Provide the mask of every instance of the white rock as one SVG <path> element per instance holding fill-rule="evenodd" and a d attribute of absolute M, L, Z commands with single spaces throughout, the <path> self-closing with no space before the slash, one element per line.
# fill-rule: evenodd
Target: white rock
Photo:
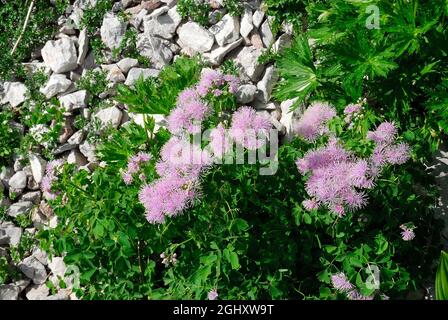
<path fill-rule="evenodd" d="M 268 111 L 273 111 L 278 109 L 278 107 L 276 103 L 274 102 L 265 103 L 256 99 L 252 102 L 252 106 L 257 110 Z"/>
<path fill-rule="evenodd" d="M 18 156 L 14 155 L 13 157 L 14 163 L 13 167 L 15 172 L 22 171 L 25 166 L 24 161 L 24 160 L 23 156 Z"/>
<path fill-rule="evenodd" d="M 112 125 L 115 129 L 116 128 L 120 125 L 123 114 L 122 114 L 121 110 L 114 106 L 98 111 L 93 117 L 94 119 L 98 119 L 101 123 L 101 129 L 105 129 L 108 125 Z"/>
<path fill-rule="evenodd" d="M 48 266 L 50 270 L 54 276 L 64 278 L 65 272 L 66 274 L 66 269 L 67 269 L 62 257 L 53 257 L 49 263 L 48 262 Z"/>
<path fill-rule="evenodd" d="M 16 203 L 15 203 L 10 206 L 7 211 L 7 214 L 12 217 L 17 217 L 18 215 L 25 214 L 32 208 L 34 204 L 32 202 L 28 201 L 21 201 Z"/>
<path fill-rule="evenodd" d="M 79 29 L 83 16 L 83 9 L 77 6 L 73 6 L 73 11 L 69 17 L 69 18 L 73 23 L 75 28 Z"/>
<path fill-rule="evenodd" d="M 216 42 L 221 46 L 223 46 L 227 44 L 235 41 L 239 39 L 240 33 L 240 23 L 238 17 L 234 17 L 229 14 L 226 14 L 219 23 L 212 27 L 212 31 L 215 35 Z"/>
<path fill-rule="evenodd" d="M 85 137 L 85 132 L 82 130 L 78 130 L 80 131 L 75 132 L 68 140 L 67 142 L 71 145 L 78 145 L 83 141 Z"/>
<path fill-rule="evenodd" d="M 287 100 L 283 102 L 280 104 L 282 117 L 281 116 L 280 123 L 284 125 L 286 129 L 286 139 L 290 140 L 292 138 L 293 134 L 293 128 L 294 112 L 290 110 L 291 106 L 297 101 L 297 97 L 296 99 Z"/>
<path fill-rule="evenodd" d="M 253 17 L 252 21 L 254 26 L 258 29 L 263 21 L 265 15 L 264 11 L 260 10 L 256 10 L 253 15 Z"/>
<path fill-rule="evenodd" d="M 65 152 L 72 150 L 76 148 L 76 145 L 68 143 L 65 143 L 54 150 L 53 153 L 54 155 L 58 155 Z"/>
<path fill-rule="evenodd" d="M 204 53 L 204 58 L 210 63 L 214 66 L 218 66 L 220 65 L 227 54 L 242 44 L 243 40 L 241 37 L 240 39 L 223 47 L 218 46 L 213 50 L 209 53 Z"/>
<path fill-rule="evenodd" d="M 47 224 L 48 226 L 48 219 L 41 211 L 38 207 L 35 207 L 31 212 L 30 217 L 31 215 L 31 220 L 33 224 L 34 228 L 35 228 L 38 230 L 44 229 Z M 38 259 L 40 262 L 44 264 L 40 259 Z"/>
<path fill-rule="evenodd" d="M 262 24 L 260 32 L 262 39 L 264 45 L 268 48 L 273 44 L 274 40 L 274 36 L 271 30 L 269 21 L 268 19 Z"/>
<path fill-rule="evenodd" d="M 261 97 L 261 101 L 266 103 L 270 100 L 273 88 L 276 83 L 278 79 L 278 74 L 274 66 L 271 66 L 266 69 L 263 79 L 258 82 L 257 87 L 261 92 L 262 93 Z"/>
<path fill-rule="evenodd" d="M 9 245 L 13 247 L 17 246 L 19 244 L 22 234 L 22 230 L 20 227 L 16 227 L 13 223 L 9 222 L 2 222 L 4 223 L 0 223 L 0 245 L 8 244 Z"/>
<path fill-rule="evenodd" d="M 138 68 L 131 68 L 129 72 L 125 82 L 125 85 L 132 86 L 141 76 L 144 79 L 151 77 L 156 77 L 159 75 L 160 71 L 156 69 Z"/>
<path fill-rule="evenodd" d="M 85 29 L 81 30 L 78 40 L 78 47 L 79 55 L 78 53 L 77 63 L 78 65 L 82 65 L 84 62 L 86 56 L 87 56 L 88 51 L 89 37 L 88 39 L 87 29 L 83 28 Z"/>
<path fill-rule="evenodd" d="M 156 68 L 160 69 L 172 61 L 173 55 L 172 51 L 164 44 L 160 38 L 155 37 L 144 34 L 139 34 L 137 38 L 137 49 L 141 55 L 147 57 L 154 64 Z"/>
<path fill-rule="evenodd" d="M 72 38 L 65 37 L 55 41 L 51 40 L 47 42 L 41 51 L 43 59 L 46 65 L 52 69 L 56 73 L 62 73 L 67 72 L 73 70 L 77 68 L 77 58 L 76 49 Z"/>
<path fill-rule="evenodd" d="M 292 39 L 292 36 L 286 33 L 280 36 L 274 44 L 273 47 L 273 51 L 277 53 L 282 53 L 286 47 L 287 48 L 290 47 Z"/>
<path fill-rule="evenodd" d="M 108 70 L 107 78 L 106 78 L 109 82 L 116 83 L 124 82 L 126 79 L 120 68 L 115 64 Z"/>
<path fill-rule="evenodd" d="M 263 71 L 264 65 L 259 63 L 258 58 L 262 55 L 262 51 L 252 46 L 248 47 L 244 47 L 238 54 L 235 61 L 243 70 L 245 74 L 248 78 L 254 82 L 257 82 Z"/>
<path fill-rule="evenodd" d="M 34 247 L 32 252 L 32 256 L 33 256 L 40 262 L 44 265 L 48 265 L 48 254 L 44 251 L 37 247 Z"/>
<path fill-rule="evenodd" d="M 14 171 L 12 168 L 8 167 L 1 167 L 0 172 L 0 180 L 4 185 L 5 187 L 9 188 L 9 182 L 10 178 L 14 175 Z"/>
<path fill-rule="evenodd" d="M 280 135 L 283 136 L 286 134 L 286 127 L 280 122 L 276 119 L 272 117 L 271 116 L 271 121 L 273 125 Z"/>
<path fill-rule="evenodd" d="M 61 106 L 65 111 L 69 112 L 73 110 L 81 108 L 85 108 L 87 105 L 87 92 L 86 90 L 82 90 L 80 91 L 79 91 L 62 96 L 59 99 Z"/>
<path fill-rule="evenodd" d="M 143 9 L 135 15 L 134 13 L 130 19 L 130 24 L 135 27 L 134 28 L 138 30 L 143 20 L 147 15 L 148 11 L 145 9 Z"/>
<path fill-rule="evenodd" d="M 164 14 L 168 12 L 169 8 L 170 7 L 164 6 L 161 7 L 156 9 L 151 12 L 148 18 L 151 19 L 157 18 L 159 16 Z"/>
<path fill-rule="evenodd" d="M 17 286 L 9 284 L 5 285 L 0 285 L 0 300 L 18 300 L 18 295 L 20 294 L 20 290 Z"/>
<path fill-rule="evenodd" d="M 32 174 L 34 179 L 36 183 L 41 183 L 42 179 L 44 176 L 47 162 L 41 157 L 39 155 L 31 153 L 29 156 Z"/>
<path fill-rule="evenodd" d="M 26 87 L 23 83 L 17 82 L 5 82 L 3 86 L 4 88 L 4 95 L 0 102 L 0 105 L 3 104 L 9 103 L 12 107 L 16 107 L 23 103 L 26 99 L 27 93 L 28 91 Z"/>
<path fill-rule="evenodd" d="M 73 150 L 71 150 L 67 158 L 67 163 L 70 164 L 74 164 L 78 166 L 83 166 L 87 164 L 87 160 L 82 153 L 75 149 Z"/>
<path fill-rule="evenodd" d="M 45 283 L 47 277 L 47 273 L 43 264 L 38 261 L 35 257 L 31 256 L 25 258 L 18 266 L 19 269 L 29 278 L 36 284 L 41 284 Z"/>
<path fill-rule="evenodd" d="M 96 149 L 95 145 L 91 144 L 86 140 L 79 146 L 80 152 L 87 158 L 89 162 L 97 162 L 98 160 L 96 156 Z"/>
<path fill-rule="evenodd" d="M 47 298 L 50 292 L 49 289 L 46 284 L 43 284 L 39 285 L 32 285 L 26 294 L 26 298 L 29 300 L 43 300 Z"/>
<path fill-rule="evenodd" d="M 34 204 L 39 204 L 39 203 L 41 199 L 41 192 L 39 191 L 31 191 L 33 192 L 28 192 L 22 195 L 20 199 L 22 201 L 29 201 L 33 203 Z"/>
<path fill-rule="evenodd" d="M 175 33 L 177 28 L 183 19 L 177 11 L 177 6 L 169 9 L 167 13 L 156 16 L 144 21 L 144 30 L 148 35 L 159 36 L 166 39 L 171 39 Z"/>
<path fill-rule="evenodd" d="M 117 63 L 118 66 L 124 74 L 127 74 L 130 69 L 137 66 L 138 65 L 138 61 L 137 59 L 129 58 L 124 58 Z"/>
<path fill-rule="evenodd" d="M 178 30 L 179 39 L 178 44 L 183 48 L 187 48 L 199 53 L 203 53 L 211 50 L 214 42 L 214 37 L 212 33 L 204 28 L 198 24 L 194 22 L 188 22 L 181 26 Z"/>
<path fill-rule="evenodd" d="M 69 300 L 70 294 L 68 289 L 60 289 L 56 294 L 48 296 L 45 300 Z"/>
<path fill-rule="evenodd" d="M 18 171 L 10 178 L 9 183 L 10 188 L 17 189 L 23 189 L 26 187 L 27 181 L 27 176 L 25 172 L 23 171 Z"/>
<path fill-rule="evenodd" d="M 18 287 L 20 291 L 22 291 L 26 289 L 26 287 L 28 287 L 31 282 L 29 279 L 22 279 L 14 282 L 14 286 Z"/>
<path fill-rule="evenodd" d="M 241 104 L 246 104 L 251 102 L 254 100 L 256 91 L 257 91 L 257 87 L 255 85 L 249 84 L 245 84 L 247 85 L 241 85 L 238 89 L 237 93 L 236 94 L 237 102 Z"/>
<path fill-rule="evenodd" d="M 241 24 L 240 33 L 242 37 L 247 38 L 253 29 L 254 28 L 253 23 L 253 15 L 251 10 L 249 9 L 251 8 L 245 8 L 244 13 L 241 19 Z"/>
<path fill-rule="evenodd" d="M 45 95 L 46 98 L 49 99 L 59 93 L 63 93 L 64 92 L 71 86 L 72 82 L 71 80 L 67 79 L 65 75 L 61 74 L 53 74 L 49 79 L 46 85 L 40 89 L 40 92 Z"/>
<path fill-rule="evenodd" d="M 127 28 L 127 24 L 121 21 L 117 16 L 110 14 L 106 14 L 103 19 L 103 22 L 100 30 L 101 34 L 101 38 L 105 45 L 111 50 L 115 49 L 119 47 L 124 37 Z"/>

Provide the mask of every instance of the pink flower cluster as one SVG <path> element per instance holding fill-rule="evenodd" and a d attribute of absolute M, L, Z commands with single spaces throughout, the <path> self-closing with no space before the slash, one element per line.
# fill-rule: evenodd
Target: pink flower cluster
<path fill-rule="evenodd" d="M 238 88 L 239 80 L 235 77 L 230 75 L 226 75 L 214 70 L 207 70 L 202 75 L 199 83 L 196 87 L 187 89 L 185 90 L 179 95 L 176 108 L 169 114 L 167 121 L 169 131 L 174 134 L 178 134 L 185 132 L 192 134 L 199 133 L 201 129 L 200 124 L 207 116 L 210 112 L 209 105 L 202 99 L 210 93 L 216 97 L 221 96 L 227 88 L 230 93 L 236 93 Z"/>
<path fill-rule="evenodd" d="M 156 164 L 156 170 L 161 177 L 149 185 L 145 185 L 141 190 L 139 194 L 139 199 L 145 208 L 147 220 L 151 223 L 163 223 L 166 216 L 172 217 L 176 216 L 191 205 L 196 197 L 199 195 L 199 180 L 203 171 L 211 165 L 211 158 L 207 152 L 185 140 L 177 137 L 172 137 L 162 148 L 160 161 Z"/>
<path fill-rule="evenodd" d="M 409 146 L 405 144 L 394 144 L 397 130 L 393 124 L 386 122 L 380 125 L 376 131 L 369 132 L 368 138 L 374 141 L 377 145 L 371 157 L 366 160 L 358 158 L 340 146 L 335 138 L 330 138 L 328 143 L 324 146 L 306 153 L 304 157 L 297 160 L 296 164 L 300 173 L 304 174 L 311 173 L 306 183 L 306 190 L 311 199 L 304 200 L 303 205 L 306 210 L 318 209 L 322 204 L 339 216 L 345 215 L 347 209 L 354 211 L 362 208 L 368 203 L 365 191 L 372 188 L 376 179 L 385 165 L 401 164 L 409 160 Z"/>
<path fill-rule="evenodd" d="M 268 132 L 272 127 L 271 119 L 263 114 L 257 114 L 256 110 L 250 107 L 245 106 L 238 109 L 232 116 L 231 135 L 234 140 L 249 150 L 254 150 L 258 149 L 264 145 Z"/>
<path fill-rule="evenodd" d="M 296 124 L 294 129 L 297 134 L 305 139 L 310 142 L 314 142 L 318 137 L 327 133 L 328 131 L 327 122 L 336 116 L 336 111 L 334 107 L 327 103 L 323 102 L 315 102 L 306 110 L 300 119 Z"/>
<path fill-rule="evenodd" d="M 53 184 L 58 180 L 57 173 L 58 175 L 58 171 L 63 164 L 63 160 L 55 160 L 48 162 L 46 168 L 46 173 L 41 182 L 41 187 L 44 197 L 48 200 L 53 200 L 57 198 L 58 193 L 53 191 L 52 188 Z"/>
<path fill-rule="evenodd" d="M 403 240 L 406 241 L 410 241 L 414 239 L 415 237 L 414 228 L 403 224 L 403 225 L 400 226 L 401 231 L 402 229 L 401 235 Z"/>
<path fill-rule="evenodd" d="M 408 144 L 404 143 L 395 144 L 395 140 L 397 134 L 397 130 L 394 124 L 389 122 L 382 122 L 375 131 L 369 131 L 367 135 L 367 139 L 372 140 L 376 145 L 371 160 L 373 167 L 376 171 L 380 171 L 382 167 L 389 164 L 392 165 L 403 164 L 409 160 L 410 156 L 410 148 Z"/>
<path fill-rule="evenodd" d="M 208 300 L 216 300 L 218 297 L 219 296 L 217 291 L 218 290 L 215 289 L 211 290 L 208 294 Z"/>
<path fill-rule="evenodd" d="M 163 223 L 166 217 L 172 217 L 176 216 L 193 204 L 194 200 L 200 195 L 200 177 L 213 163 L 216 157 L 220 157 L 233 148 L 232 139 L 249 149 L 259 148 L 263 142 L 256 133 L 265 132 L 271 128 L 270 118 L 257 114 L 253 108 L 243 107 L 233 114 L 231 133 L 227 133 L 222 122 L 210 132 L 210 152 L 206 149 L 202 149 L 199 144 L 192 144 L 188 139 L 189 134 L 201 132 L 200 126 L 195 127 L 197 121 L 202 121 L 211 113 L 203 99 L 209 94 L 218 96 L 227 90 L 231 93 L 236 93 L 239 81 L 236 77 L 224 75 L 216 71 L 208 70 L 202 74 L 200 82 L 196 87 L 184 90 L 179 96 L 177 106 L 168 117 L 168 128 L 173 135 L 170 139 L 162 148 L 159 160 L 156 165 L 156 170 L 160 178 L 140 190 L 139 199 L 145 209 L 147 220 L 151 223 Z M 128 166 L 128 174 L 132 174 L 136 168 Z M 134 160 L 131 165 L 136 165 Z"/>
<path fill-rule="evenodd" d="M 306 185 L 306 191 L 313 199 L 305 200 L 303 204 L 306 210 L 310 210 L 317 209 L 320 205 L 325 205 L 333 212 L 340 216 L 344 216 L 346 208 L 353 210 L 362 208 L 366 203 L 366 194 L 361 190 L 373 187 L 373 180 L 370 174 L 368 162 L 361 159 L 357 159 L 340 146 L 336 139 L 331 139 L 327 145 L 318 149 L 307 152 L 303 158 L 298 159 L 296 163 L 299 171 L 303 174 L 311 173 Z"/>
<path fill-rule="evenodd" d="M 203 72 L 199 83 L 196 88 L 196 90 L 201 97 L 205 97 L 207 94 L 212 93 L 215 97 L 221 96 L 224 92 L 223 87 L 227 85 L 228 87 L 228 91 L 233 94 L 237 92 L 239 84 L 239 79 L 232 75 L 225 75 L 216 70 L 208 69 Z"/>
<path fill-rule="evenodd" d="M 152 158 L 153 157 L 149 154 L 144 152 L 139 152 L 137 155 L 130 157 L 128 161 L 127 170 L 122 176 L 124 182 L 128 185 L 132 184 L 134 180 L 134 175 L 140 171 L 142 163 L 143 164 L 149 162 Z M 146 180 L 146 178 L 144 174 L 140 174 L 138 178 L 142 181 Z"/>
<path fill-rule="evenodd" d="M 228 134 L 223 124 L 221 122 L 217 127 L 211 130 L 210 135 L 210 143 L 209 145 L 214 156 L 221 158 L 224 155 L 228 152 L 233 148 L 231 137 Z"/>
<path fill-rule="evenodd" d="M 342 293 L 346 293 L 349 300 L 373 300 L 374 296 L 363 296 L 348 279 L 346 275 L 342 272 L 338 273 L 331 276 L 331 280 L 333 287 L 337 290 Z"/>
<path fill-rule="evenodd" d="M 355 104 L 350 104 L 345 107 L 344 112 L 345 117 L 344 119 L 346 123 L 350 123 L 356 115 L 358 115 L 362 110 L 362 105 L 359 103 Z"/>

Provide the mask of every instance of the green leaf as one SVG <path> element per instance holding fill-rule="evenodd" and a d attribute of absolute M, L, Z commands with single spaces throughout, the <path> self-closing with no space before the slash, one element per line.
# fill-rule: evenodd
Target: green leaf
<path fill-rule="evenodd" d="M 93 234 L 96 239 L 102 238 L 104 235 L 104 228 L 102 224 L 98 221 L 96 221 L 94 228 L 92 230 Z"/>
<path fill-rule="evenodd" d="M 243 219 L 239 218 L 236 218 L 233 222 L 233 227 L 237 233 L 242 232 L 249 230 L 249 226 L 248 222 Z"/>
<path fill-rule="evenodd" d="M 435 287 L 436 299 L 439 300 L 448 300 L 448 253 L 442 251 L 441 254 L 439 265 L 436 274 Z"/>

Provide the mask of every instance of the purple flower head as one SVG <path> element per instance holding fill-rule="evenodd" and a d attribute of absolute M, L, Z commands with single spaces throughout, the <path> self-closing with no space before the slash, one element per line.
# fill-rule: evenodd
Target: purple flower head
<path fill-rule="evenodd" d="M 143 173 L 142 172 L 139 176 L 139 180 L 142 182 L 145 182 L 147 178 L 145 174 Z"/>
<path fill-rule="evenodd" d="M 128 185 L 132 184 L 133 180 L 133 177 L 131 173 L 127 172 L 122 175 L 124 183 L 127 185 Z"/>
<path fill-rule="evenodd" d="M 334 213 L 340 216 L 344 216 L 346 212 L 346 207 L 350 210 L 356 210 L 364 207 L 367 203 L 365 193 L 361 190 L 373 187 L 373 182 L 370 173 L 369 163 L 361 159 L 357 159 L 338 144 L 337 139 L 330 139 L 327 145 L 307 152 L 304 157 L 296 161 L 297 168 L 302 174 L 311 173 L 306 183 L 305 187 L 308 195 L 314 199 L 316 203 L 324 205 Z M 312 206 L 308 202 L 306 206 Z"/>
<path fill-rule="evenodd" d="M 329 120 L 336 116 L 336 112 L 333 106 L 327 103 L 316 102 L 311 105 L 304 113 L 300 119 L 297 123 L 295 127 L 295 131 L 302 137 L 310 142 L 314 142 L 319 136 L 327 133 L 329 129 L 325 126 Z"/>
<path fill-rule="evenodd" d="M 211 133 L 210 134 L 210 147 L 212 151 L 214 156 L 219 157 L 221 157 L 232 149 L 233 146 L 229 137 L 222 123 L 220 123 L 216 128 L 212 129 Z"/>
<path fill-rule="evenodd" d="M 133 174 L 137 173 L 140 169 L 140 163 L 137 156 L 134 156 L 129 159 L 127 169 L 128 174 Z"/>
<path fill-rule="evenodd" d="M 338 273 L 331 276 L 331 281 L 334 288 L 339 291 L 342 292 L 347 292 L 353 289 L 354 287 L 347 278 L 345 274 L 342 272 Z"/>
<path fill-rule="evenodd" d="M 360 112 L 362 110 L 362 106 L 359 104 L 350 104 L 346 106 L 344 110 L 344 114 L 348 115 Z"/>
<path fill-rule="evenodd" d="M 319 207 L 319 205 L 317 201 L 313 199 L 306 199 L 308 200 L 304 200 L 302 204 L 303 204 L 304 208 L 308 211 L 312 211 L 312 210 L 320 208 Z"/>
<path fill-rule="evenodd" d="M 46 168 L 46 173 L 41 182 L 41 188 L 43 192 L 44 197 L 48 200 L 52 200 L 56 199 L 56 198 L 59 193 L 60 192 L 53 192 L 52 189 L 53 185 L 58 179 L 57 174 L 64 162 L 61 160 L 53 160 L 49 162 L 48 161 Z"/>
<path fill-rule="evenodd" d="M 211 290 L 208 294 L 208 299 L 211 300 L 216 300 L 219 295 L 218 294 L 216 289 Z"/>
<path fill-rule="evenodd" d="M 178 97 L 178 105 L 181 106 L 185 107 L 190 105 L 192 103 L 198 101 L 200 97 L 195 89 L 189 88 L 190 89 L 186 89 L 181 92 Z"/>
<path fill-rule="evenodd" d="M 348 104 L 344 110 L 345 118 L 346 119 L 344 119 L 346 123 L 350 123 L 354 117 L 355 116 L 359 113 L 360 113 L 362 109 L 362 105 L 360 104 L 349 104 L 349 106 Z"/>
<path fill-rule="evenodd" d="M 415 238 L 415 234 L 413 230 L 415 228 L 409 227 L 403 224 L 399 227 L 402 229 L 401 235 L 403 240 L 406 241 L 410 241 L 414 239 Z"/>
<path fill-rule="evenodd" d="M 364 296 L 357 290 L 356 289 L 349 291 L 347 294 L 348 299 L 351 300 L 373 300 L 374 297 L 372 296 Z"/>
<path fill-rule="evenodd" d="M 137 154 L 138 160 L 141 163 L 149 162 L 152 158 L 153 157 L 149 154 L 144 152 L 140 152 Z"/>
<path fill-rule="evenodd" d="M 309 151 L 305 154 L 304 158 L 298 159 L 296 163 L 299 170 L 302 174 L 304 174 L 310 171 L 325 167 L 331 163 L 348 161 L 351 155 L 341 146 L 337 142 L 335 139 L 331 139 L 327 146 L 319 148 L 318 149 Z"/>
<path fill-rule="evenodd" d="M 140 190 L 139 197 L 139 201 L 145 207 L 147 220 L 151 223 L 163 223 L 166 215 L 172 217 L 179 214 L 191 205 L 197 194 L 197 187 L 195 181 L 190 181 L 184 178 L 174 175 L 172 176 L 167 176 L 157 180 L 150 185 L 146 185 Z"/>
<path fill-rule="evenodd" d="M 392 165 L 396 164 L 400 165 L 406 163 L 410 158 L 410 148 L 408 144 L 404 143 L 401 143 L 396 145 L 388 146 L 382 151 L 384 151 L 384 155 L 385 161 Z"/>
<path fill-rule="evenodd" d="M 206 150 L 202 150 L 199 145 L 194 145 L 183 139 L 176 137 L 171 137 L 169 141 L 162 147 L 161 154 L 161 160 L 156 165 L 156 171 L 160 176 L 177 175 L 182 177 L 199 178 L 200 174 L 212 164 L 213 160 L 210 154 Z"/>
<path fill-rule="evenodd" d="M 245 106 L 240 108 L 233 114 L 232 118 L 231 135 L 234 140 L 246 148 L 251 150 L 255 150 L 263 146 L 268 135 L 268 131 L 272 128 L 272 124 L 269 118 L 265 115 L 259 114 L 251 107 Z"/>
<path fill-rule="evenodd" d="M 393 142 L 397 133 L 397 130 L 394 124 L 390 122 L 382 122 L 375 131 L 369 131 L 367 135 L 367 139 L 371 140 L 378 144 L 389 144 Z"/>
<path fill-rule="evenodd" d="M 167 118 L 168 128 L 169 131 L 174 134 L 179 134 L 183 132 L 192 133 L 196 133 L 200 132 L 200 124 L 206 117 L 209 111 L 209 107 L 205 104 L 199 100 L 191 102 L 187 107 L 179 106 L 174 109 Z"/>

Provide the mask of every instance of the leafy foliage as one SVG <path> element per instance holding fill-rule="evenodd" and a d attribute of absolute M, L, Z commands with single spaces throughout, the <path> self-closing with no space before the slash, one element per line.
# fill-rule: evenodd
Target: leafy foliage
<path fill-rule="evenodd" d="M 439 264 L 436 275 L 435 285 L 436 297 L 437 300 L 448 300 L 448 254 L 442 250 L 441 254 Z"/>
<path fill-rule="evenodd" d="M 171 109 L 175 104 L 177 95 L 180 91 L 196 82 L 198 78 L 200 70 L 197 60 L 192 60 L 182 57 L 174 61 L 174 64 L 163 69 L 157 78 L 150 77 L 146 79 L 141 78 L 136 81 L 133 88 L 123 85 L 118 85 L 116 100 L 127 105 L 130 111 L 135 113 L 150 114 L 168 114 Z"/>
<path fill-rule="evenodd" d="M 211 8 L 209 1 L 195 0 L 180 0 L 177 5 L 177 10 L 183 19 L 187 19 L 188 18 L 204 26 L 209 26 L 209 15 Z M 223 6 L 227 11 L 230 15 L 235 16 L 241 15 L 243 7 L 241 1 L 235 0 L 223 0 Z"/>
<path fill-rule="evenodd" d="M 434 150 L 440 139 L 441 131 L 446 129 L 446 112 L 448 108 L 446 96 L 446 77 L 447 49 L 446 6 L 443 1 L 374 1 L 352 2 L 335 0 L 330 2 L 309 1 L 303 13 L 307 17 L 308 29 L 305 35 L 296 39 L 292 47 L 279 58 L 278 63 L 284 81 L 280 82 L 276 95 L 280 99 L 298 98 L 302 101 L 321 100 L 331 101 L 340 107 L 364 97 L 378 112 L 395 121 L 406 131 L 405 135 L 415 144 L 419 144 L 422 157 L 426 157 L 429 150 Z M 379 7 L 378 28 L 373 28 L 369 23 L 372 17 L 368 7 L 371 3 Z"/>
<path fill-rule="evenodd" d="M 13 116 L 11 112 L 3 109 L 0 113 L 0 167 L 7 164 L 7 161 L 12 154 L 15 149 L 19 147 L 20 142 L 18 130 L 10 125 L 10 121 L 12 120 Z"/>
<path fill-rule="evenodd" d="M 0 8 L 0 46 L 2 49 L 0 53 L 0 80 L 8 80 L 15 77 L 22 78 L 26 78 L 26 72 L 23 68 L 20 63 L 30 57 L 31 53 L 40 45 L 51 38 L 57 27 L 57 19 L 64 11 L 67 4 L 67 0 L 57 0 L 54 5 L 48 0 L 35 2 L 27 27 L 18 46 L 16 51 L 12 55 L 11 51 L 16 41 L 20 35 L 30 3 L 28 0 L 19 0 L 15 1 L 2 1 Z"/>
<path fill-rule="evenodd" d="M 55 188 L 63 193 L 52 204 L 60 222 L 55 229 L 40 231 L 39 236 L 42 247 L 54 254 L 66 253 L 65 263 L 77 265 L 81 273 L 81 286 L 77 291 L 78 296 L 87 299 L 205 299 L 210 291 L 216 289 L 222 299 L 339 299 L 347 297 L 331 288 L 331 275 L 343 271 L 362 294 L 384 298 L 384 294 L 394 298 L 402 298 L 414 288 L 419 288 L 439 248 L 432 238 L 441 227 L 434 219 L 432 210 L 436 192 L 432 181 L 416 161 L 400 167 L 387 167 L 373 190 L 369 192 L 369 206 L 340 218 L 323 208 L 306 212 L 301 203 L 307 196 L 305 188 L 306 177 L 299 175 L 295 161 L 309 150 L 327 142 L 325 136 L 311 144 L 298 138 L 278 149 L 279 167 L 277 175 L 265 176 L 258 174 L 262 164 L 216 165 L 202 176 L 202 197 L 186 212 L 159 225 L 147 224 L 143 207 L 137 200 L 142 181 L 125 185 L 120 173 L 125 170 L 129 157 L 141 151 L 149 151 L 154 158 L 142 168 L 147 181 L 153 181 L 158 178 L 155 168 L 161 148 L 171 136 L 163 127 L 148 139 L 148 131 L 132 123 L 109 135 L 99 150 L 99 157 L 107 164 L 91 173 L 67 165 Z M 338 117 L 331 122 L 330 129 L 349 150 L 362 157 L 372 154 L 373 144 L 365 138 L 367 131 L 381 120 L 368 108 L 351 126 Z M 125 94 L 131 109 L 149 115 L 174 108 L 173 100 L 159 94 L 164 90 L 142 90 L 135 88 Z M 192 84 L 200 69 L 196 61 L 180 60 L 179 64 L 164 70 L 160 81 L 150 80 L 150 88 L 169 86 L 177 92 Z M 410 244 L 401 238 L 400 225 L 411 221 L 417 230 L 417 237 Z M 215 111 L 236 108 L 234 103 L 216 98 L 210 102 Z M 150 101 L 155 98 L 165 109 L 156 109 L 150 105 L 137 110 L 140 101 Z M 371 288 L 369 280 L 376 267 L 379 271 L 379 287 Z M 162 263 L 168 256 L 170 262 L 176 256 L 176 263 Z M 139 99 L 131 97 L 141 90 Z"/>

